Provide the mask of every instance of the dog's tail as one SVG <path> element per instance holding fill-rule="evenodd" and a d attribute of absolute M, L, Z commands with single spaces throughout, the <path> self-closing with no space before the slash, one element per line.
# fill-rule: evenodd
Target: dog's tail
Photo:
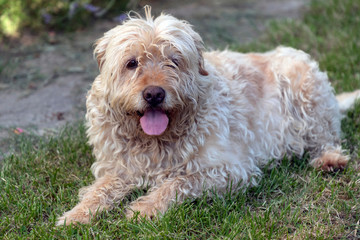
<path fill-rule="evenodd" d="M 336 98 L 339 104 L 339 106 L 341 113 L 344 113 L 352 107 L 357 100 L 360 100 L 360 89 L 352 92 L 347 92 L 336 95 Z"/>

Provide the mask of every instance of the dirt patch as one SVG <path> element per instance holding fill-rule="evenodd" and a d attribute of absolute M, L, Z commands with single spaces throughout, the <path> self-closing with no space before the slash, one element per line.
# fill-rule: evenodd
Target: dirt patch
<path fill-rule="evenodd" d="M 102 36 L 104 32 L 114 27 L 117 23 L 109 21 L 99 21 L 91 28 L 73 34 L 25 37 L 20 42 L 19 46 L 8 48 L 0 45 L 0 139 L 8 136 L 17 127 L 40 134 L 84 117 L 85 107 L 85 94 L 98 71 L 97 67 L 92 55 L 93 44 L 96 39 Z M 301 0 L 226 0 L 203 0 L 195 1 L 185 0 L 181 1 L 175 0 L 149 0 L 141 1 L 141 5 L 150 4 L 155 14 L 163 11 L 190 22 L 203 38 L 208 49 L 215 48 L 222 48 L 233 43 L 248 42 L 259 36 L 266 26 L 267 20 L 283 18 L 300 18 L 309 1 Z M 0 143 L 3 152 L 7 152 L 5 145 Z"/>

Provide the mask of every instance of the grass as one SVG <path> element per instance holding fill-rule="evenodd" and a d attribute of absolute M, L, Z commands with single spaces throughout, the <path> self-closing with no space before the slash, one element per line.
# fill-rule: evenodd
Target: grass
<path fill-rule="evenodd" d="M 360 239 L 360 150 L 360 103 L 348 113 L 342 124 L 344 135 L 343 145 L 350 151 L 352 159 L 347 169 L 331 174 L 324 173 L 308 167 L 306 157 L 292 161 L 284 159 L 278 169 L 264 169 L 264 176 L 258 185 L 239 193 L 229 193 L 223 198 L 216 197 L 208 198 L 205 193 L 203 197 L 171 208 L 162 218 L 151 221 L 142 220 L 138 222 L 130 221 L 124 218 L 123 211 L 127 202 L 144 193 L 140 191 L 133 194 L 112 211 L 102 213 L 99 219 L 88 225 L 61 227 L 54 227 L 56 217 L 76 204 L 78 189 L 89 184 L 93 181 L 89 168 L 94 160 L 91 154 L 91 148 L 86 143 L 85 129 L 82 123 L 64 128 L 60 135 L 48 137 L 38 137 L 30 134 L 14 135 L 7 144 L 11 143 L 15 153 L 6 157 L 1 164 L 0 181 L 0 236 L 5 239 L 214 239 L 222 238 L 231 239 Z M 320 63 L 321 69 L 326 69 L 337 91 L 344 91 L 360 88 L 359 76 L 360 72 L 360 29 L 359 0 L 323 0 L 312 2 L 310 9 L 302 21 L 288 21 L 274 22 L 270 25 L 269 30 L 260 40 L 245 46 L 233 46 L 234 49 L 245 51 L 267 50 L 280 44 L 296 47 L 311 53 Z"/>

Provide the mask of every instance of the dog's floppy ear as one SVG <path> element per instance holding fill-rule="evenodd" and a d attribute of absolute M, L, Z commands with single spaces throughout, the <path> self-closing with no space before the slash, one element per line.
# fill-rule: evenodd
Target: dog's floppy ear
<path fill-rule="evenodd" d="M 204 65 L 204 61 L 202 53 L 204 49 L 203 41 L 202 40 L 199 34 L 196 32 L 190 27 L 190 31 L 189 31 L 191 36 L 194 40 L 195 45 L 198 53 L 198 61 L 199 73 L 204 76 L 207 76 L 209 73 L 205 70 Z"/>
<path fill-rule="evenodd" d="M 188 22 L 184 21 L 180 21 L 180 22 L 182 24 L 178 24 L 177 27 L 181 28 L 181 31 L 179 32 L 185 32 L 192 38 L 194 45 L 192 45 L 192 43 L 189 44 L 195 47 L 196 48 L 192 50 L 196 50 L 197 54 L 198 70 L 201 75 L 206 76 L 209 74 L 205 69 L 204 66 L 204 60 L 202 54 L 204 47 L 203 42 L 201 37 L 192 27 Z M 176 18 L 173 19 L 175 19 L 178 21 Z M 187 39 L 186 36 L 185 39 Z M 180 25 L 181 27 L 178 26 Z M 186 41 L 188 40 L 183 40 Z"/>
<path fill-rule="evenodd" d="M 200 53 L 199 66 L 199 73 L 204 76 L 207 76 L 209 73 L 205 70 L 204 66 L 204 62 L 201 52 L 198 53 Z"/>
<path fill-rule="evenodd" d="M 204 76 L 207 76 L 209 73 L 205 70 L 204 65 L 204 60 L 202 54 L 203 48 L 204 50 L 203 44 L 201 38 L 199 42 L 199 40 L 195 40 L 196 47 L 199 55 L 198 64 L 199 69 L 199 73 Z"/>
<path fill-rule="evenodd" d="M 109 44 L 110 38 L 109 34 L 105 34 L 102 38 L 98 39 L 95 44 L 94 55 L 98 63 L 99 70 L 101 71 L 103 65 L 105 61 L 105 55 L 108 44 Z"/>

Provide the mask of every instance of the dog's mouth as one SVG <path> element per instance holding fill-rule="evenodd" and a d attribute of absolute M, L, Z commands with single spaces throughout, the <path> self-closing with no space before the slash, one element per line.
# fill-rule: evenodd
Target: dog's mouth
<path fill-rule="evenodd" d="M 167 128 L 169 123 L 169 119 L 168 115 L 164 110 L 157 108 L 148 108 L 143 112 L 137 111 L 137 113 L 140 117 L 140 124 L 144 132 L 148 135 L 154 136 L 158 136 L 164 133 Z"/>

